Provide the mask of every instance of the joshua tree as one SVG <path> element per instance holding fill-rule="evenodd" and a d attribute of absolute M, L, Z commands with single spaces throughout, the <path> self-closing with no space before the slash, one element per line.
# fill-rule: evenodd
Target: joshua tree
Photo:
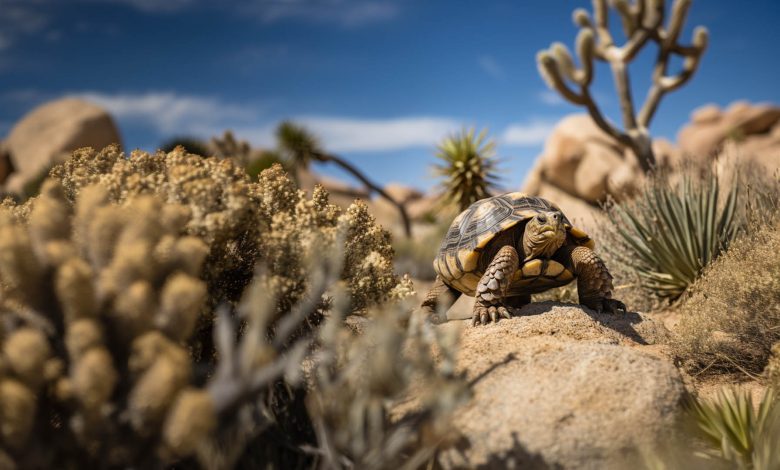
<path fill-rule="evenodd" d="M 443 185 L 444 202 L 453 203 L 462 211 L 478 200 L 488 197 L 495 188 L 498 178 L 496 171 L 496 161 L 494 155 L 495 143 L 487 138 L 487 129 L 482 130 L 477 136 L 473 128 L 448 136 L 438 147 L 436 156 L 444 162 L 434 167 L 437 175 L 447 178 Z"/>
<path fill-rule="evenodd" d="M 411 224 L 405 206 L 385 192 L 383 188 L 370 180 L 359 170 L 341 157 L 328 153 L 322 150 L 316 138 L 301 126 L 289 121 L 283 121 L 277 129 L 276 135 L 281 150 L 291 161 L 294 168 L 307 168 L 312 160 L 326 163 L 331 162 L 341 167 L 363 183 L 369 191 L 375 192 L 398 209 L 404 226 L 405 235 L 411 238 Z"/>
<path fill-rule="evenodd" d="M 667 93 L 680 87 L 690 79 L 696 70 L 708 41 L 708 31 L 701 26 L 694 29 L 692 45 L 681 45 L 678 41 L 691 0 L 675 0 L 668 23 L 664 26 L 665 0 L 610 0 L 609 4 L 619 13 L 627 41 L 621 46 L 617 45 L 609 29 L 607 0 L 593 0 L 594 22 L 584 9 L 575 10 L 573 16 L 574 23 L 581 28 L 576 40 L 576 49 L 581 66 L 577 68 L 568 49 L 562 43 L 554 43 L 549 49 L 539 52 L 537 59 L 540 73 L 548 85 L 574 104 L 585 106 L 596 124 L 607 133 L 633 151 L 642 169 L 647 173 L 654 165 L 655 161 L 648 128 L 661 99 Z M 608 63 L 612 70 L 621 106 L 623 129 L 617 127 L 606 119 L 594 101 L 589 88 L 594 74 L 594 58 Z M 649 41 L 654 41 L 659 47 L 652 77 L 652 84 L 645 101 L 637 115 L 629 82 L 628 65 Z M 666 72 L 672 55 L 682 56 L 684 60 L 681 72 L 671 75 Z"/>

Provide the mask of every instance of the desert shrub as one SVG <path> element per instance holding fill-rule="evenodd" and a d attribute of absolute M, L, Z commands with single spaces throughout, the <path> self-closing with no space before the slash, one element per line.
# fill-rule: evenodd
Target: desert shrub
<path fill-rule="evenodd" d="M 696 372 L 733 372 L 742 371 L 757 375 L 766 366 L 772 344 L 780 340 L 780 226 L 775 222 L 763 226 L 737 240 L 703 275 L 693 286 L 689 295 L 679 307 L 681 319 L 674 333 L 672 346 L 675 354 L 688 370 Z"/>
<path fill-rule="evenodd" d="M 687 173 L 676 183 L 669 182 L 668 175 L 658 174 L 649 178 L 646 186 L 639 196 L 632 200 L 610 205 L 608 212 L 609 221 L 615 235 L 607 246 L 612 255 L 635 272 L 644 288 L 661 298 L 676 299 L 699 277 L 703 269 L 713 261 L 736 238 L 742 227 L 738 212 L 739 194 L 736 178 L 725 189 L 725 194 L 721 195 L 721 182 L 713 172 L 707 172 L 703 177 Z"/>
<path fill-rule="evenodd" d="M 404 238 L 395 239 L 393 244 L 395 253 L 395 265 L 398 272 L 408 273 L 417 279 L 430 280 L 435 279 L 436 274 L 433 268 L 433 261 L 437 255 L 452 220 L 456 214 L 442 216 L 442 223 L 417 225 L 414 239 Z"/>
<path fill-rule="evenodd" d="M 490 196 L 496 190 L 499 179 L 499 174 L 495 154 L 495 142 L 487 138 L 487 130 L 483 130 L 477 135 L 473 129 L 465 130 L 447 137 L 438 146 L 436 156 L 442 161 L 434 167 L 435 174 L 444 178 L 441 187 L 443 205 L 452 205 L 460 211 L 467 209 L 471 204 L 479 200 Z"/>
<path fill-rule="evenodd" d="M 252 277 L 255 264 L 261 261 L 278 281 L 276 294 L 282 310 L 297 302 L 306 285 L 305 267 L 300 263 L 315 246 L 311 241 L 322 239 L 324 248 L 339 242 L 349 246 L 342 279 L 349 283 L 355 310 L 383 300 L 397 281 L 392 271 L 392 252 L 389 235 L 379 227 L 364 205 L 356 203 L 345 212 L 328 203 L 327 191 L 317 187 L 309 200 L 278 164 L 261 173 L 256 184 L 250 181 L 245 171 L 231 158 L 203 158 L 178 148 L 169 153 L 150 154 L 135 150 L 128 159 L 115 145 L 98 152 L 91 149 L 79 149 L 65 162 L 52 170 L 51 175 L 61 183 L 71 203 L 84 187 L 95 184 L 105 187 L 110 200 L 121 203 L 138 194 L 155 194 L 164 201 L 185 206 L 192 213 L 183 231 L 201 239 L 209 248 L 202 275 L 209 286 L 210 298 L 215 302 L 236 301 Z M 341 241 L 335 238 L 339 224 L 349 228 Z"/>
<path fill-rule="evenodd" d="M 167 153 L 172 151 L 179 146 L 183 147 L 188 153 L 205 156 L 209 156 L 213 153 L 209 149 L 207 143 L 197 137 L 185 136 L 177 136 L 166 141 L 159 147 L 162 151 Z"/>
<path fill-rule="evenodd" d="M 192 466 L 197 460 L 203 468 L 250 467 L 300 468 L 306 466 L 385 468 L 411 462 L 412 466 L 432 457 L 448 431 L 447 418 L 461 395 L 462 385 L 452 373 L 453 338 L 441 342 L 425 323 L 409 319 L 408 306 L 396 303 L 375 309 L 358 334 L 341 320 L 351 311 L 350 284 L 339 280 L 354 248 L 360 249 L 367 236 L 363 209 L 356 207 L 350 219 L 335 226 L 335 239 L 354 241 L 324 249 L 327 239 L 310 238 L 310 258 L 304 259 L 306 288 L 280 317 L 276 294 L 279 281 L 271 268 L 259 269 L 236 307 L 223 303 L 214 314 L 202 314 L 211 307 L 206 283 L 198 278 L 210 246 L 200 237 L 185 234 L 193 214 L 186 205 L 163 202 L 158 195 L 133 195 L 116 204 L 103 185 L 82 187 L 72 203 L 58 182 L 49 180 L 27 212 L 3 208 L 0 214 L 0 454 L 2 468 L 90 468 Z M 191 343 L 198 318 L 213 318 L 215 356 L 195 355 Z M 396 420 L 391 414 L 394 405 L 412 394 L 420 399 L 420 407 Z M 407 277 L 386 295 L 398 299 L 414 293 Z M 435 344 L 443 361 L 433 363 L 430 348 Z M 329 318 L 322 324 L 306 321 L 317 315 Z M 347 235 L 350 230 L 361 230 L 363 238 Z"/>
<path fill-rule="evenodd" d="M 780 406 L 780 401 L 772 388 L 767 389 L 757 407 L 754 405 L 750 392 L 742 389 L 724 388 L 712 399 L 706 400 L 691 398 L 687 404 L 687 409 L 698 429 L 698 436 L 709 445 L 702 450 L 716 461 L 725 461 L 730 468 L 765 470 L 780 468 Z"/>

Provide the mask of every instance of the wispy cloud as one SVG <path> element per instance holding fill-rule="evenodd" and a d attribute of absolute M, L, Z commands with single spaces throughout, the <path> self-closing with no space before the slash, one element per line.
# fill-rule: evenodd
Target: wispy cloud
<path fill-rule="evenodd" d="M 267 115 L 262 107 L 231 103 L 214 97 L 183 95 L 171 92 L 126 93 L 112 94 L 100 92 L 79 92 L 69 94 L 95 103 L 105 108 L 123 124 L 147 126 L 160 136 L 181 135 L 186 134 L 207 137 L 220 134 L 226 129 L 232 129 L 236 135 L 262 147 L 268 147 L 274 145 L 274 129 L 280 119 Z M 460 121 L 449 117 L 411 116 L 377 119 L 366 119 L 337 116 L 322 116 L 301 115 L 291 117 L 315 134 L 326 148 L 335 152 L 377 152 L 426 147 L 433 147 L 442 137 L 462 127 Z M 20 95 L 25 96 L 31 92 L 26 91 Z"/>
<path fill-rule="evenodd" d="M 242 124 L 257 118 L 256 113 L 249 107 L 227 103 L 215 98 L 209 97 L 182 95 L 171 92 L 161 92 L 110 94 L 94 92 L 71 93 L 71 95 L 93 102 L 105 108 L 117 118 L 149 124 L 157 131 L 164 134 L 177 133 L 191 133 L 196 134 L 209 133 L 222 128 L 226 124 Z"/>
<path fill-rule="evenodd" d="M 386 119 L 357 119 L 334 117 L 302 117 L 297 120 L 307 127 L 320 137 L 324 145 L 329 149 L 339 152 L 361 151 L 368 152 L 398 150 L 419 147 L 431 147 L 446 135 L 460 128 L 461 123 L 454 119 L 443 117 L 406 117 Z"/>
<path fill-rule="evenodd" d="M 509 125 L 504 131 L 501 137 L 501 141 L 504 145 L 521 147 L 538 145 L 543 143 L 553 130 L 555 123 L 550 121 L 545 121 L 538 120 L 525 123 L 517 123 Z"/>
<path fill-rule="evenodd" d="M 489 75 L 494 78 L 499 80 L 503 80 L 506 78 L 506 74 L 504 68 L 497 62 L 495 58 L 489 55 L 486 55 L 479 57 L 478 62 L 479 66 Z"/>

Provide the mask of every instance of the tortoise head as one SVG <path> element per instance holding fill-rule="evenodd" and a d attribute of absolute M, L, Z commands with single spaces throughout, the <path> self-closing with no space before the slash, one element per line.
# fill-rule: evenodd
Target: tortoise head
<path fill-rule="evenodd" d="M 566 229 L 564 223 L 564 218 L 560 211 L 541 211 L 528 221 L 525 227 L 522 242 L 522 248 L 525 255 L 525 261 L 536 258 L 550 258 L 563 244 L 566 237 Z"/>

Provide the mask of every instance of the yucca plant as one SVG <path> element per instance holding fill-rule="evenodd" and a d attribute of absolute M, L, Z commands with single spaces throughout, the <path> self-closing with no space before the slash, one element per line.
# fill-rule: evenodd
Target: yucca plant
<path fill-rule="evenodd" d="M 736 178 L 724 189 L 714 172 L 708 171 L 702 176 L 684 175 L 680 183 L 671 184 L 664 175 L 653 175 L 649 180 L 644 192 L 632 201 L 612 205 L 607 212 L 610 222 L 610 229 L 616 237 L 616 246 L 606 248 L 620 261 L 636 272 L 642 285 L 662 298 L 676 299 L 699 277 L 702 272 L 730 243 L 740 233 L 742 225 L 737 213 L 738 202 L 740 198 Z"/>
<path fill-rule="evenodd" d="M 495 142 L 487 137 L 487 129 L 483 129 L 477 135 L 472 127 L 446 137 L 438 147 L 436 155 L 443 163 L 434 166 L 434 170 L 437 175 L 446 178 L 442 185 L 444 203 L 456 205 L 460 211 L 467 209 L 472 203 L 490 196 L 496 188 L 499 178 L 497 174 L 497 161 L 495 157 Z"/>
<path fill-rule="evenodd" d="M 277 128 L 276 135 L 280 151 L 294 168 L 308 168 L 311 161 L 317 161 L 325 163 L 331 162 L 341 167 L 365 185 L 368 190 L 376 193 L 398 209 L 407 238 L 411 238 L 411 223 L 405 206 L 385 192 L 383 188 L 369 179 L 364 173 L 347 161 L 340 157 L 324 151 L 315 137 L 305 128 L 290 121 L 283 121 Z"/>
<path fill-rule="evenodd" d="M 766 390 L 759 405 L 755 407 L 749 391 L 735 388 L 723 388 L 715 398 L 708 400 L 690 399 L 687 404 L 687 410 L 693 418 L 701 434 L 710 444 L 718 456 L 730 462 L 740 469 L 775 470 L 780 468 L 780 402 L 776 393 L 771 387 Z"/>

